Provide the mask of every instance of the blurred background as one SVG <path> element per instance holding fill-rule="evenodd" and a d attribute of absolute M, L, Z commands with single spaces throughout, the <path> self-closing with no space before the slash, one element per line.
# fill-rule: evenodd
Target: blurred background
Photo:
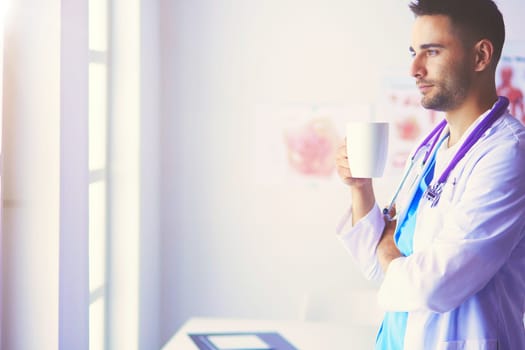
<path fill-rule="evenodd" d="M 378 201 L 387 202 L 409 149 L 441 116 L 422 110 L 409 73 L 412 16 L 405 0 L 380 0 L 372 2 L 333 0 L 1 0 L 1 148 L 2 237 L 1 244 L 1 349 L 159 349 L 188 318 L 196 316 L 314 321 L 368 325 L 373 335 L 382 315 L 375 305 L 375 284 L 365 281 L 335 236 L 336 226 L 350 205 L 349 190 L 337 180 L 333 163 L 334 151 L 343 138 L 347 120 L 391 120 L 389 163 L 384 177 L 376 181 Z M 501 93 L 516 96 L 525 88 L 525 35 L 520 26 L 525 5 L 521 0 L 497 0 L 507 24 L 507 40 L 501 65 Z M 525 117 L 519 98 L 512 102 L 516 118 Z"/>

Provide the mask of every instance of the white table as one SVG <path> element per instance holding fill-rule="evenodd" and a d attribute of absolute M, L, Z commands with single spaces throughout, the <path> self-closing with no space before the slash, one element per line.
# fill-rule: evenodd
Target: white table
<path fill-rule="evenodd" d="M 199 350 L 187 333 L 241 332 L 278 332 L 299 350 L 370 350 L 374 348 L 376 330 L 374 327 L 310 322 L 232 319 L 202 318 L 190 318 L 165 345 L 161 350 Z"/>

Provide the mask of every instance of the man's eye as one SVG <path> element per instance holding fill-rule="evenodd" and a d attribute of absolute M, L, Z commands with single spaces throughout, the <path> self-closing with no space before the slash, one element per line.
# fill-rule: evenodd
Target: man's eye
<path fill-rule="evenodd" d="M 439 52 L 438 50 L 430 49 L 431 50 L 427 50 L 427 55 L 430 56 L 436 56 Z"/>

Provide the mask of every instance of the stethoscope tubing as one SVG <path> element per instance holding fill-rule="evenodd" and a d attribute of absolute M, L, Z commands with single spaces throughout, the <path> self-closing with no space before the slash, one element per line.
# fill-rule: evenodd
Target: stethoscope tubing
<path fill-rule="evenodd" d="M 446 119 L 443 119 L 427 136 L 420 144 L 416 149 L 410 159 L 410 163 L 409 164 L 404 172 L 403 176 L 388 206 L 383 209 L 383 214 L 388 221 L 392 221 L 396 219 L 396 215 L 390 216 L 396 201 L 409 176 L 420 157 L 422 151 L 426 148 L 428 149 L 425 151 L 423 160 L 421 163 L 421 167 L 424 167 L 439 138 L 447 123 Z"/>
<path fill-rule="evenodd" d="M 432 208 L 438 203 L 441 191 L 441 187 L 446 181 L 450 173 L 459 162 L 480 138 L 505 111 L 508 107 L 509 101 L 506 97 L 499 96 L 497 101 L 487 117 L 470 133 L 439 178 L 435 185 L 428 188 L 424 197 L 432 201 Z M 415 164 L 419 154 L 424 147 L 429 147 L 421 164 L 423 168 L 434 149 L 442 132 L 447 124 L 446 118 L 444 119 L 430 132 L 417 148 L 410 160 L 410 164 L 405 171 L 403 176 L 388 206 L 383 209 L 383 214 L 386 220 L 391 221 L 395 220 L 396 216 L 391 215 L 396 201 L 405 183 Z"/>

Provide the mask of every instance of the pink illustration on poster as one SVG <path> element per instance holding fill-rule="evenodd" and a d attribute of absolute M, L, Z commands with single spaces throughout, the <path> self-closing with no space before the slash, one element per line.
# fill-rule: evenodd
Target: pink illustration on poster
<path fill-rule="evenodd" d="M 383 101 L 379 105 L 378 109 L 383 118 L 391 123 L 390 137 L 389 160 L 385 174 L 391 176 L 400 176 L 405 164 L 406 160 L 414 146 L 445 116 L 441 113 L 425 109 L 420 105 L 421 96 L 415 85 L 415 82 L 409 77 L 391 77 L 385 79 L 382 94 Z"/>
<path fill-rule="evenodd" d="M 351 120 L 370 120 L 370 105 L 306 104 L 261 105 L 257 107 L 256 128 L 255 136 L 256 152 L 255 177 L 257 182 L 262 184 L 303 183 L 313 184 L 335 180 L 335 152 L 344 139 L 345 123 Z"/>
<path fill-rule="evenodd" d="M 525 104 L 524 100 L 525 88 L 525 42 L 511 42 L 506 44 L 499 64 L 497 70 L 496 77 L 497 91 L 498 95 L 506 96 L 510 100 L 509 109 L 510 113 L 523 123 L 525 124 Z"/>

